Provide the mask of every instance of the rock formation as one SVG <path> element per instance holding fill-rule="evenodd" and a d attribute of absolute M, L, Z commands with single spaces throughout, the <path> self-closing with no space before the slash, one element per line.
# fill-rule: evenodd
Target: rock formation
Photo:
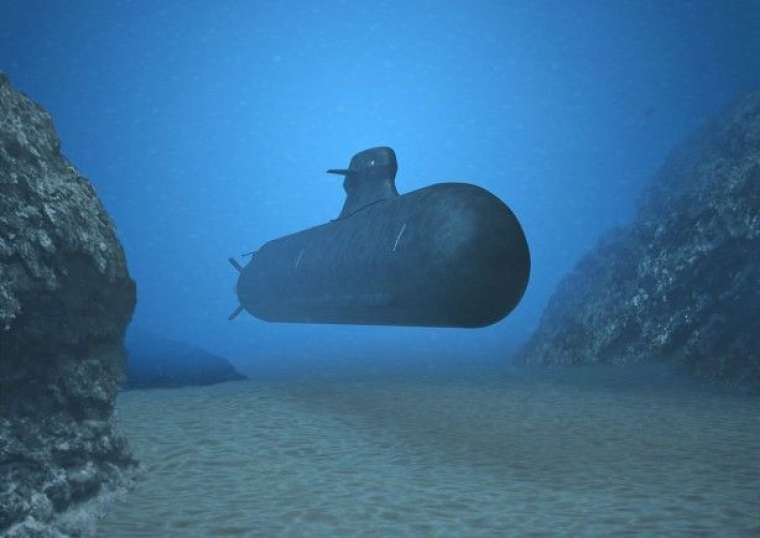
<path fill-rule="evenodd" d="M 89 182 L 63 157 L 49 113 L 12 88 L 7 78 L 0 72 L 0 536 L 17 537 L 80 536 L 91 523 L 91 509 L 124 484 L 135 464 L 123 439 L 114 432 L 112 418 L 113 404 L 123 366 L 123 335 L 135 306 L 135 286 L 128 274 L 123 250 L 115 235 L 114 228 Z"/>
<path fill-rule="evenodd" d="M 170 388 L 194 385 L 207 385 L 245 379 L 227 360 L 190 345 L 174 341 L 143 332 L 131 331 L 126 342 L 128 361 L 126 381 L 124 387 L 128 389 L 145 388 Z"/>
<path fill-rule="evenodd" d="M 682 366 L 698 377 L 753 388 L 760 388 L 760 92 L 742 98 L 673 152 L 642 197 L 632 224 L 605 237 L 561 283 L 548 304 L 538 329 L 516 358 L 522 363 L 557 365 L 600 363 L 628 364 L 653 359 Z"/>

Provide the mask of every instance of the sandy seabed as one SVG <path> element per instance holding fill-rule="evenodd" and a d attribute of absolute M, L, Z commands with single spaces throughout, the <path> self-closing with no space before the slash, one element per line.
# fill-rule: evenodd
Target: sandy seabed
<path fill-rule="evenodd" d="M 485 537 L 760 536 L 760 399 L 666 390 L 615 390 L 509 378 L 493 381 L 374 380 L 370 381 L 236 382 L 211 387 L 127 392 L 118 397 L 118 419 L 144 469 L 144 476 L 136 488 L 99 523 L 99 537 Z"/>

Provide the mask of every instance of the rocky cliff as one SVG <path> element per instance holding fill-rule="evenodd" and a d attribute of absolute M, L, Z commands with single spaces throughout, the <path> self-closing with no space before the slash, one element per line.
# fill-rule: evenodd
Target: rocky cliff
<path fill-rule="evenodd" d="M 128 275 L 124 253 L 114 233 L 114 228 L 91 186 L 64 157 L 49 114 L 26 97 L 13 89 L 5 76 L 0 73 L 0 536 L 79 536 L 91 525 L 91 509 L 124 483 L 134 463 L 123 439 L 113 432 L 113 404 L 124 361 L 122 339 L 135 305 L 135 285 Z"/>
<path fill-rule="evenodd" d="M 682 366 L 698 377 L 756 388 L 760 387 L 760 93 L 754 93 L 740 100 L 675 150 L 644 193 L 632 225 L 607 235 L 562 282 L 551 299 L 535 334 L 517 357 L 522 363 L 557 365 L 604 363 L 626 364 L 655 359 Z"/>

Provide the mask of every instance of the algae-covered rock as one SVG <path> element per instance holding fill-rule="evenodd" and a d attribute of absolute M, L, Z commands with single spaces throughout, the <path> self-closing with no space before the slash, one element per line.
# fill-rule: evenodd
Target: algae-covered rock
<path fill-rule="evenodd" d="M 69 514 L 101 503 L 97 500 L 121 487 L 134 463 L 123 439 L 114 432 L 112 419 L 113 405 L 124 363 L 123 336 L 135 306 L 135 286 L 128 273 L 124 253 L 109 218 L 90 184 L 64 156 L 49 113 L 13 88 L 6 77 L 0 73 L 0 536 L 44 536 L 79 535 L 83 530 Z"/>
<path fill-rule="evenodd" d="M 552 297 L 535 334 L 517 357 L 526 364 L 562 365 L 586 363 L 628 364 L 656 358 L 682 366 L 700 378 L 760 389 L 760 91 L 739 100 L 674 151 L 644 193 L 632 224 L 608 235 L 566 277 Z"/>

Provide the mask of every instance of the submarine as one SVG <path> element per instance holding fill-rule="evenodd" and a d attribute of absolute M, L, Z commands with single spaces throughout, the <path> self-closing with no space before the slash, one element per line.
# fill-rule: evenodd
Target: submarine
<path fill-rule="evenodd" d="M 397 191 L 395 180 L 398 168 L 395 152 L 390 147 L 382 146 L 361 151 L 353 156 L 347 169 L 331 169 L 326 172 L 344 176 L 345 201 L 339 216 L 330 222 L 269 241 L 250 255 L 250 260 L 243 266 L 233 258 L 228 259 L 239 274 L 235 290 L 240 303 L 229 319 L 233 319 L 244 310 L 262 321 L 277 322 L 445 327 L 479 328 L 501 321 L 516 307 L 525 292 L 530 272 L 530 255 L 525 235 L 515 215 L 503 201 L 485 189 L 472 184 L 452 182 L 438 183 L 401 195 Z"/>

